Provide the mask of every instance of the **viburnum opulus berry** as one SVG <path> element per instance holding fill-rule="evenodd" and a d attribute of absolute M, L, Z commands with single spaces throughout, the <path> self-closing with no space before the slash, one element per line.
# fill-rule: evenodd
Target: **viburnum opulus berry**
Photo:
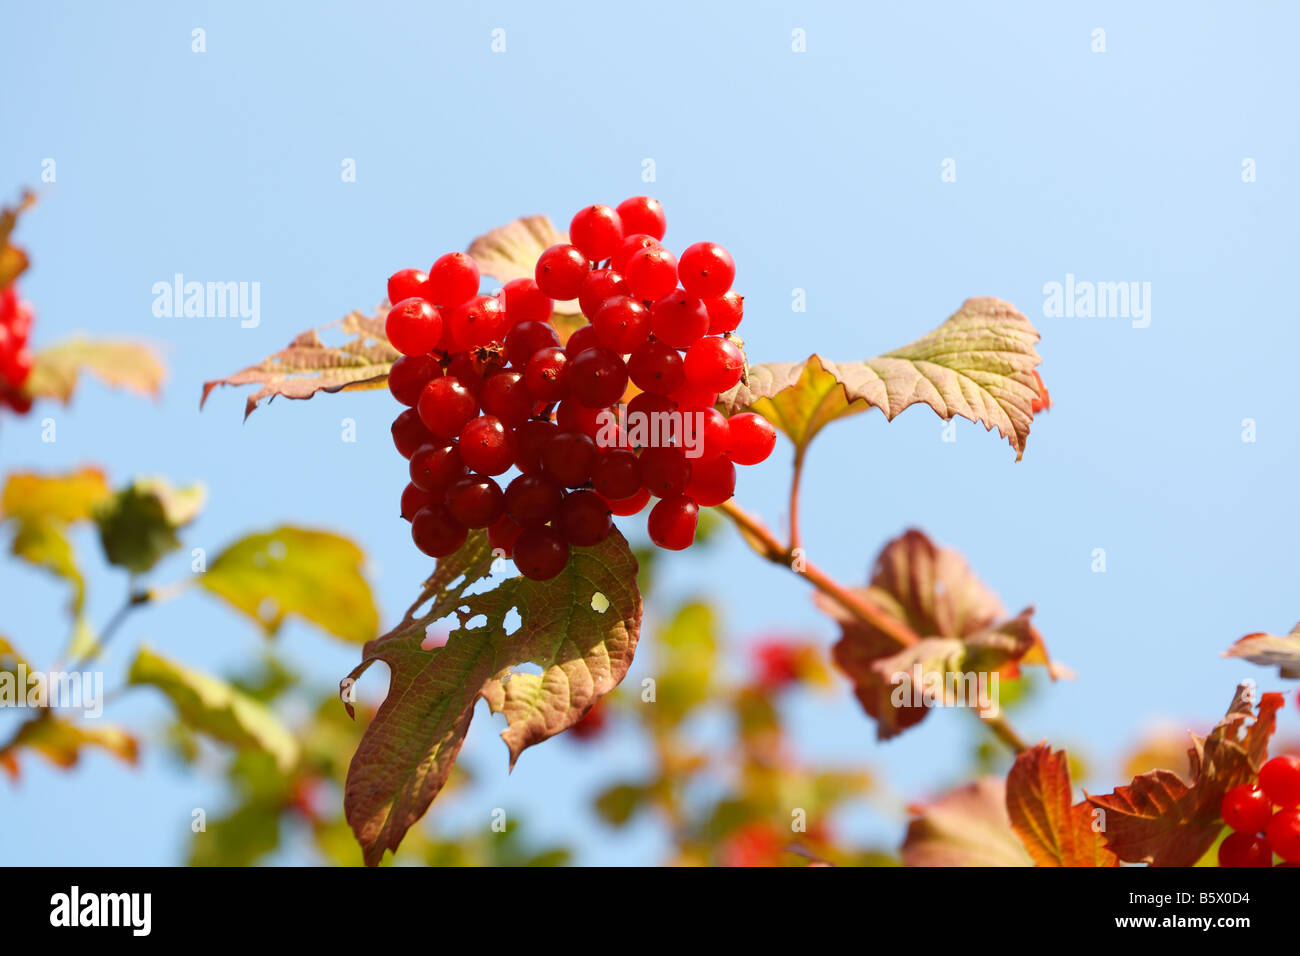
<path fill-rule="evenodd" d="M 11 284 L 0 290 L 0 405 L 6 405 L 18 414 L 25 414 L 31 409 L 31 399 L 21 391 L 32 371 L 33 357 L 27 346 L 33 320 L 33 313 L 29 304 L 19 298 L 15 285 Z"/>
<path fill-rule="evenodd" d="M 1220 866 L 1270 866 L 1275 853 L 1287 864 L 1300 864 L 1300 755 L 1279 755 L 1267 761 L 1259 772 L 1258 785 L 1243 784 L 1230 789 L 1221 800 L 1220 811 L 1224 821 L 1234 832 L 1225 838 L 1219 849 Z"/>
<path fill-rule="evenodd" d="M 420 551 L 439 558 L 460 548 L 471 529 L 486 528 L 491 546 L 512 559 L 523 575 L 541 581 L 560 575 L 575 549 L 595 546 L 612 534 L 615 519 L 648 512 L 647 531 L 656 545 L 677 551 L 693 544 L 700 507 L 724 504 L 735 491 L 738 465 L 758 464 L 774 450 L 776 429 L 754 413 L 723 416 L 714 403 L 745 376 L 745 357 L 733 335 L 743 317 L 743 299 L 731 286 L 736 272 L 731 256 L 716 243 L 695 243 L 678 258 L 663 243 L 667 225 L 662 205 L 642 195 L 611 206 L 596 203 L 579 211 L 570 222 L 568 240 L 543 251 L 531 278 L 513 279 L 494 295 L 480 294 L 479 266 L 463 252 L 443 255 L 428 270 L 400 269 L 388 279 L 390 343 L 403 355 L 390 370 L 389 389 L 404 408 L 393 423 L 394 444 L 409 463 L 399 508 Z M 551 321 L 555 301 L 575 301 L 587 321 L 564 339 Z"/>

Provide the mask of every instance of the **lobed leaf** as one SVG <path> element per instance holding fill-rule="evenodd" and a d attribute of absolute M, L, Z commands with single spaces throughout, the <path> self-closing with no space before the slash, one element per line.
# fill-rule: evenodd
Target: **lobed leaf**
<path fill-rule="evenodd" d="M 369 585 L 362 571 L 364 554 L 352 540 L 329 532 L 283 526 L 268 532 L 248 535 L 223 550 L 198 579 L 198 585 L 218 596 L 258 623 L 269 636 L 277 632 L 287 614 L 296 614 L 344 640 L 362 643 L 376 636 L 379 614 Z"/>
<path fill-rule="evenodd" d="M 915 817 L 909 824 L 902 849 L 903 863 L 908 866 L 1032 866 L 1033 861 L 1013 829 L 1007 811 L 1006 788 L 1003 781 L 995 778 L 982 778 L 952 791 L 938 800 L 911 808 Z"/>
<path fill-rule="evenodd" d="M 1155 866 L 1192 866 L 1215 842 L 1223 826 L 1219 808 L 1225 793 L 1236 785 L 1253 782 L 1267 756 L 1269 740 L 1276 726 L 1276 713 L 1286 702 L 1280 693 L 1266 693 L 1260 698 L 1257 712 L 1253 704 L 1254 686 L 1244 681 L 1238 688 L 1227 714 L 1205 739 L 1194 736 L 1190 751 L 1191 784 L 1172 771 L 1158 769 L 1136 776 L 1129 785 L 1116 788 L 1111 794 L 1086 797 L 1091 804 L 1105 812 L 1105 838 L 1108 847 L 1124 862 L 1145 862 Z"/>
<path fill-rule="evenodd" d="M 970 299 L 938 328 L 907 346 L 861 363 L 834 363 L 815 354 L 804 363 L 778 363 L 751 367 L 746 381 L 719 398 L 719 406 L 728 416 L 747 408 L 765 416 L 791 439 L 800 453 L 823 427 L 833 421 L 875 406 L 891 421 L 912 404 L 925 403 L 946 420 L 959 416 L 998 431 L 1022 457 L 1037 403 L 1045 409 L 1048 395 L 1034 369 L 1042 361 L 1034 347 L 1040 336 L 1028 319 L 1007 302 L 988 297 Z"/>
<path fill-rule="evenodd" d="M 1094 812 L 1086 800 L 1077 804 L 1073 803 L 1068 759 L 1064 751 L 1053 751 L 1045 744 L 1041 744 L 1018 755 L 1006 781 L 1006 804 L 1011 825 L 1037 865 L 1057 867 L 1090 867 L 1119 865 L 1115 854 L 1106 848 L 1102 835 L 1093 825 Z"/>
<path fill-rule="evenodd" d="M 147 647 L 141 647 L 129 669 L 128 683 L 135 686 L 148 685 L 156 687 L 168 697 L 183 720 L 193 729 L 240 748 L 250 748 L 268 753 L 283 773 L 297 764 L 300 746 L 293 734 L 270 709 L 224 680 L 183 667 L 157 654 Z"/>
<path fill-rule="evenodd" d="M 1297 624 L 1289 635 L 1283 636 L 1264 633 L 1249 634 L 1236 641 L 1222 656 L 1232 658 L 1241 658 L 1261 666 L 1278 668 L 1280 677 L 1293 679 L 1300 678 L 1300 624 Z"/>
<path fill-rule="evenodd" d="M 212 390 L 218 386 L 261 385 L 246 401 L 245 418 L 255 410 L 263 398 L 282 396 L 291 399 L 309 399 L 319 392 L 332 393 L 347 390 L 385 388 L 389 370 L 400 354 L 387 340 L 384 327 L 388 309 L 380 306 L 371 317 L 355 311 L 337 322 L 301 333 L 284 349 L 230 376 L 204 383 L 200 407 L 205 404 Z M 340 346 L 326 346 L 320 336 L 320 332 L 337 328 L 350 338 Z"/>
<path fill-rule="evenodd" d="M 177 530 L 189 524 L 198 516 L 207 497 L 201 484 L 176 489 L 162 478 L 141 478 L 96 506 L 94 517 L 106 558 L 112 564 L 140 573 L 148 571 L 165 555 L 180 546 Z"/>
<path fill-rule="evenodd" d="M 504 283 L 519 278 L 534 278 L 538 257 L 551 245 L 568 242 L 567 235 L 557 230 L 548 217 L 540 214 L 517 219 L 478 237 L 470 243 L 467 252 L 477 262 L 481 274 L 494 278 Z M 577 317 L 581 323 L 579 304 L 576 300 L 555 302 L 555 314 L 564 317 Z"/>
<path fill-rule="evenodd" d="M 21 391 L 30 397 L 55 399 L 66 404 L 71 401 L 82 373 L 89 374 L 108 387 L 121 389 L 150 397 L 158 397 L 167 371 L 155 349 L 142 343 L 119 340 L 92 340 L 78 337 L 35 352 L 32 370 Z"/>
<path fill-rule="evenodd" d="M 507 725 L 501 736 L 507 743 L 512 768 L 522 750 L 572 726 L 625 676 L 638 640 L 642 608 L 635 582 L 637 565 L 624 539 L 616 532 L 595 548 L 574 549 L 566 570 L 546 583 L 513 577 L 487 592 L 468 594 L 468 590 L 490 574 L 493 557 L 485 533 L 475 532 L 457 554 L 440 560 L 417 602 L 393 631 L 366 644 L 361 664 L 345 679 L 345 687 L 377 660 L 388 664 L 391 673 L 388 693 L 363 737 L 348 771 L 344 811 L 361 845 L 367 865 L 378 865 L 386 850 L 396 850 L 406 832 L 422 816 L 445 783 L 464 739 L 478 697 L 485 698 L 493 712 L 506 715 Z M 442 646 L 428 646 L 429 627 L 454 612 L 461 622 Z M 514 608 L 521 622 L 513 634 L 506 630 L 506 615 Z M 512 669 L 529 661 L 541 667 L 542 674 L 521 673 Z M 604 612 L 592 607 L 595 593 L 605 595 Z"/>

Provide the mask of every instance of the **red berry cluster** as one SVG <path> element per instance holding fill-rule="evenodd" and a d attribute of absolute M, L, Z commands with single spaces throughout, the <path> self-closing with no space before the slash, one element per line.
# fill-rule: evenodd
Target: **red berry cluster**
<path fill-rule="evenodd" d="M 19 391 L 32 371 L 33 359 L 27 345 L 33 319 L 33 314 L 29 304 L 19 299 L 15 286 L 12 284 L 0 290 L 0 405 L 6 405 L 19 414 L 24 414 L 30 410 L 32 400 Z"/>
<path fill-rule="evenodd" d="M 614 208 L 595 204 L 573 216 L 569 243 L 552 246 L 539 257 L 534 278 L 510 280 L 496 296 L 480 295 L 478 266 L 462 252 L 442 256 L 427 273 L 405 268 L 389 278 L 387 335 L 402 356 L 390 370 L 389 389 L 406 408 L 393 423 L 394 444 L 410 462 L 410 483 L 402 494 L 402 516 L 411 521 L 415 544 L 437 558 L 458 550 L 471 528 L 488 528 L 492 545 L 512 556 L 521 573 L 537 581 L 554 577 L 567 565 L 571 546 L 595 546 L 611 532 L 613 516 L 637 515 L 655 496 L 648 523 L 650 538 L 661 547 L 681 551 L 694 541 L 699 507 L 722 504 L 734 494 L 737 465 L 758 464 L 772 452 L 776 430 L 762 417 L 747 413 L 726 418 L 714 408 L 719 394 L 740 382 L 745 356 L 731 337 L 743 315 L 743 298 L 731 289 L 735 268 L 729 253 L 715 243 L 696 243 L 677 257 L 661 244 L 666 220 L 659 201 L 637 196 Z M 550 322 L 554 300 L 576 300 L 588 322 L 563 342 Z M 640 430 L 627 423 L 651 421 L 660 427 Z M 501 477 L 513 468 L 519 474 L 507 483 Z M 630 382 L 637 394 L 624 405 Z"/>
<path fill-rule="evenodd" d="M 1257 786 L 1241 785 L 1229 790 L 1222 800 L 1220 810 L 1225 823 L 1234 831 L 1220 843 L 1218 854 L 1220 866 L 1272 866 L 1274 853 L 1287 864 L 1300 864 L 1300 756 L 1283 755 L 1272 758 L 1261 768 Z"/>

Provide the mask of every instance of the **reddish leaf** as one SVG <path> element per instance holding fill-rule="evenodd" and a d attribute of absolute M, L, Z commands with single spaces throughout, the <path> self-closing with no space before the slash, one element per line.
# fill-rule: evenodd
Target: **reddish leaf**
<path fill-rule="evenodd" d="M 1117 858 L 1105 845 L 1101 834 L 1093 828 L 1094 812 L 1086 800 L 1073 805 L 1068 760 L 1064 751 L 1052 752 L 1046 744 L 1041 744 L 1019 755 L 1007 777 L 1006 803 L 1011 825 L 1038 866 L 1078 867 L 1118 866 Z"/>
<path fill-rule="evenodd" d="M 1236 785 L 1253 782 L 1267 756 L 1268 743 L 1276 724 L 1276 713 L 1286 702 L 1280 693 L 1263 694 L 1256 713 L 1252 705 L 1254 686 L 1247 682 L 1239 686 L 1227 714 L 1205 739 L 1194 736 L 1189 754 L 1192 780 L 1190 784 L 1169 770 L 1154 770 L 1135 777 L 1131 783 L 1103 796 L 1088 796 L 1089 803 L 1105 811 L 1104 831 L 1107 845 L 1124 862 L 1146 862 L 1156 866 L 1192 866 L 1213 844 L 1222 828 L 1219 806 L 1225 793 Z"/>
<path fill-rule="evenodd" d="M 903 863 L 908 866 L 1031 866 L 1033 862 L 1013 830 L 1008 816 L 1004 781 L 994 778 L 983 778 L 952 791 L 936 801 L 912 808 L 915 818 L 909 824 L 902 850 Z"/>
<path fill-rule="evenodd" d="M 6 207 L 0 210 L 0 289 L 8 286 L 24 272 L 28 265 L 28 258 L 22 249 L 11 244 L 10 239 L 20 214 L 35 204 L 35 195 L 25 191 L 17 207 Z"/>

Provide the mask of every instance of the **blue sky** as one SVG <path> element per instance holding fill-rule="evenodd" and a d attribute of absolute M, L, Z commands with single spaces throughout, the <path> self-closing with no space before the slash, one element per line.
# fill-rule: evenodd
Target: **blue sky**
<path fill-rule="evenodd" d="M 863 359 L 921 336 L 974 294 L 1011 300 L 1037 325 L 1055 409 L 1036 423 L 1022 463 L 1002 440 L 962 421 L 950 443 L 928 410 L 856 416 L 825 431 L 811 451 L 802 524 L 812 560 L 848 582 L 863 579 L 879 546 L 911 525 L 962 551 L 1012 611 L 1033 603 L 1043 635 L 1079 679 L 1050 688 L 1016 718 L 1027 736 L 1081 749 L 1093 759 L 1095 789 L 1116 781 L 1118 755 L 1158 719 L 1200 727 L 1218 717 L 1241 676 L 1277 680 L 1218 654 L 1245 632 L 1286 630 L 1300 615 L 1293 483 L 1299 464 L 1292 363 L 1300 343 L 1292 286 L 1299 162 L 1294 7 L 1283 4 L 694 4 L 415 4 L 44 4 L 7 7 L 0 72 L 0 191 L 13 198 L 54 158 L 58 174 L 17 234 L 34 259 L 22 288 L 38 309 L 37 346 L 79 331 L 147 337 L 165 349 L 171 377 L 158 404 L 84 386 L 72 407 L 0 422 L 0 464 L 54 471 L 96 461 L 120 482 L 137 473 L 205 482 L 211 502 L 186 543 L 209 547 L 284 521 L 341 530 L 370 553 L 385 621 L 404 610 L 425 571 L 395 510 L 404 478 L 387 436 L 395 403 L 383 392 L 277 404 L 241 422 L 244 394 L 220 391 L 199 414 L 199 385 L 279 349 L 297 332 L 378 302 L 390 271 L 419 265 L 518 215 L 542 212 L 563 223 L 581 205 L 650 191 L 667 205 L 671 244 L 718 240 L 736 256 L 751 360 Z M 69 775 L 28 760 L 22 786 L 0 786 L 0 862 L 161 864 L 179 860 L 193 807 L 214 799 L 212 781 L 182 777 L 151 751 L 137 773 L 94 755 Z M 636 772 L 641 755 L 615 740 L 583 752 L 560 740 L 527 754 L 511 777 L 492 722 L 479 718 L 464 754 L 485 784 L 469 814 L 517 807 L 535 835 L 579 843 L 585 862 L 653 862 L 660 844 L 649 827 L 618 837 L 572 811 L 614 774 Z M 935 791 L 962 773 L 968 722 L 943 713 L 898 741 L 880 745 L 843 684 L 834 694 L 793 701 L 800 743 L 808 754 L 871 767 L 907 798 Z M 773 629 L 804 632 L 829 646 L 835 635 L 798 579 L 759 564 L 735 538 L 707 556 L 671 560 L 662 600 L 702 591 L 722 601 L 734 648 Z M 203 668 L 233 670 L 259 653 L 261 638 L 225 608 L 192 596 L 139 617 L 105 665 L 112 675 L 138 640 Z M 10 563 L 0 567 L 0 627 L 35 660 L 49 660 L 63 637 L 49 626 L 64 601 L 59 587 Z M 262 322 L 154 317 L 152 285 L 179 272 L 194 280 L 260 282 Z M 1150 283 L 1150 322 L 1043 315 L 1045 284 L 1076 280 Z M 789 446 L 744 472 L 737 498 L 775 522 L 783 512 Z M 282 635 L 285 652 L 328 683 L 350 668 L 356 653 L 295 624 Z M 102 622 L 120 600 L 121 580 L 98 572 L 91 578 L 91 616 Z M 149 728 L 166 710 L 149 696 L 116 704 L 110 718 Z M 901 818 L 879 813 L 853 823 L 864 836 L 896 842 Z M 59 440 L 42 444 L 39 419 L 54 416 Z M 339 441 L 342 418 L 356 418 L 357 442 Z M 206 30 L 206 53 L 191 52 L 192 29 Z M 793 289 L 806 290 L 807 312 L 791 312 Z M 1092 572 L 1093 549 L 1106 549 L 1107 572 Z M 356 160 L 356 182 L 341 181 L 341 162 Z M 495 28 L 505 29 L 505 53 L 490 49 Z M 654 160 L 656 182 L 641 182 L 644 159 Z"/>

